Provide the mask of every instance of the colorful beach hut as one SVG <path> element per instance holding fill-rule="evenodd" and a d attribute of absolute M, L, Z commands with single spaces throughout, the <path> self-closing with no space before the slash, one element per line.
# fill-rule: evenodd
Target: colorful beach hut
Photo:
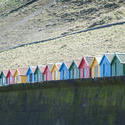
<path fill-rule="evenodd" d="M 27 74 L 27 83 L 34 83 L 34 74 L 36 67 L 34 66 L 30 66 L 27 71 L 26 76 Z"/>
<path fill-rule="evenodd" d="M 43 73 L 44 77 L 44 81 L 48 81 L 52 80 L 52 76 L 51 71 L 53 64 L 50 64 L 46 65 Z"/>
<path fill-rule="evenodd" d="M 108 77 L 112 76 L 111 62 L 112 62 L 114 55 L 114 53 L 108 53 L 104 54 L 100 62 L 100 77 Z"/>
<path fill-rule="evenodd" d="M 96 58 L 95 56 L 91 65 L 91 76 L 92 78 L 99 77 L 100 77 L 100 65 L 99 65 L 102 58 L 101 56 L 96 56 Z"/>
<path fill-rule="evenodd" d="M 53 65 L 51 72 L 52 76 L 52 80 L 60 80 L 60 74 L 59 69 L 61 65 L 61 63 L 57 63 Z"/>
<path fill-rule="evenodd" d="M 16 71 L 15 69 L 12 69 L 8 71 L 7 75 L 6 79 L 7 77 L 7 83 L 10 84 L 15 84 L 15 79 L 14 75 Z"/>
<path fill-rule="evenodd" d="M 69 79 L 69 72 L 70 62 L 63 62 L 61 65 L 59 70 L 60 74 L 60 80 L 65 80 Z"/>
<path fill-rule="evenodd" d="M 7 77 L 6 79 L 8 72 L 8 70 L 5 70 L 1 72 L 1 79 L 2 85 L 7 85 L 8 84 L 7 81 Z"/>
<path fill-rule="evenodd" d="M 113 76 L 121 76 L 125 75 L 125 53 L 116 53 L 111 63 L 112 75 Z"/>
<path fill-rule="evenodd" d="M 79 69 L 80 61 L 75 61 L 73 60 L 69 68 L 69 78 L 72 79 L 78 79 L 80 77 L 79 74 Z"/>
<path fill-rule="evenodd" d="M 83 57 L 80 63 L 79 68 L 80 74 L 80 78 L 90 78 L 91 76 L 91 65 L 93 61 L 94 57 L 88 56 L 84 57 Z"/>
<path fill-rule="evenodd" d="M 26 72 L 27 74 L 27 68 L 20 68 L 16 69 L 14 76 L 15 78 L 15 83 L 27 83 L 27 77 Z"/>
<path fill-rule="evenodd" d="M 37 66 L 34 73 L 34 81 L 36 82 L 40 82 L 44 81 L 44 77 L 43 73 L 45 68 L 45 66 L 41 65 L 39 66 Z"/>

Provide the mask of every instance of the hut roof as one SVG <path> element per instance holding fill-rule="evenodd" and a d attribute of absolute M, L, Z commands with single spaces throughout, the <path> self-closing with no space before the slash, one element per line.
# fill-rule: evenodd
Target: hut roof
<path fill-rule="evenodd" d="M 16 69 L 11 69 L 10 72 L 12 75 L 13 77 L 16 71 Z"/>
<path fill-rule="evenodd" d="M 5 76 L 6 77 L 8 73 L 9 70 L 4 70 L 3 73 Z"/>
<path fill-rule="evenodd" d="M 41 72 L 43 73 L 45 68 L 45 65 L 40 65 L 38 66 Z"/>
<path fill-rule="evenodd" d="M 30 66 L 30 68 L 34 74 L 36 67 L 37 66 Z"/>
<path fill-rule="evenodd" d="M 91 65 L 93 61 L 94 57 L 88 56 L 85 57 L 87 64 L 88 62 L 88 66 L 92 66 Z"/>
<path fill-rule="evenodd" d="M 19 75 L 23 76 L 26 75 L 27 71 L 27 68 L 19 68 L 18 69 L 17 68 Z"/>
<path fill-rule="evenodd" d="M 110 63 L 112 62 L 114 55 L 114 53 L 106 53 L 105 55 Z"/>
<path fill-rule="evenodd" d="M 99 65 L 102 58 L 102 56 L 97 56 L 95 57 L 98 63 Z"/>
<path fill-rule="evenodd" d="M 120 62 L 121 63 L 125 64 L 125 53 L 119 53 L 115 55 L 118 57 L 118 58 Z"/>

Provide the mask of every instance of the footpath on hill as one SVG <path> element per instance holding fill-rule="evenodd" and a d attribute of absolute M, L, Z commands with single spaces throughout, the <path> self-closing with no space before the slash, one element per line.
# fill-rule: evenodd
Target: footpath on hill
<path fill-rule="evenodd" d="M 94 30 L 103 29 L 101 28 L 106 28 L 118 25 L 122 25 L 125 24 L 125 21 L 121 22 L 113 23 L 108 24 L 95 27 L 90 27 L 86 29 L 74 32 L 67 34 L 62 34 L 56 37 L 54 37 L 43 40 L 31 42 L 20 44 L 5 50 L 0 52 L 0 53 L 6 51 L 14 49 L 21 47 L 23 47 L 27 45 L 37 44 L 43 42 L 48 42 L 49 41 L 58 39 L 68 36 L 81 33 L 84 32 L 88 32 Z"/>

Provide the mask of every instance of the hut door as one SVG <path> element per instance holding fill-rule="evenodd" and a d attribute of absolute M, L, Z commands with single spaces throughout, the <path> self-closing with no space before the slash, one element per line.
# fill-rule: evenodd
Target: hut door
<path fill-rule="evenodd" d="M 64 69 L 62 72 L 62 78 L 64 81 Z"/>
<path fill-rule="evenodd" d="M 73 67 L 72 74 L 72 79 L 74 79 L 74 69 Z"/>
<path fill-rule="evenodd" d="M 115 63 L 115 76 L 117 76 L 117 63 Z"/>
<path fill-rule="evenodd" d="M 123 66 L 123 75 L 125 75 L 125 63 Z"/>
<path fill-rule="evenodd" d="M 105 64 L 103 64 L 103 77 L 105 77 Z"/>
<path fill-rule="evenodd" d="M 98 77 L 98 66 L 95 66 L 95 77 Z"/>
<path fill-rule="evenodd" d="M 87 70 L 88 69 L 84 68 L 84 78 L 88 77 L 87 76 Z"/>
<path fill-rule="evenodd" d="M 32 72 L 30 75 L 29 82 L 32 82 Z"/>

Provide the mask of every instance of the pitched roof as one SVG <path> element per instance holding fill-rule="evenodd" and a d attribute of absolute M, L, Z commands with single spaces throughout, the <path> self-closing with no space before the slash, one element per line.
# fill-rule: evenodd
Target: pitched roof
<path fill-rule="evenodd" d="M 113 53 L 107 53 L 105 54 L 104 54 L 107 58 L 110 63 L 111 63 L 115 54 Z"/>
<path fill-rule="evenodd" d="M 117 53 L 116 55 L 118 58 L 120 62 L 121 63 L 125 64 L 125 53 Z"/>
<path fill-rule="evenodd" d="M 36 67 L 37 66 L 30 66 L 30 68 L 34 74 Z"/>
<path fill-rule="evenodd" d="M 94 57 L 88 56 L 86 56 L 85 59 L 89 67 L 90 65 L 91 67 L 91 65 L 93 61 Z"/>
<path fill-rule="evenodd" d="M 81 61 L 80 60 L 76 60 L 75 62 L 78 68 L 79 64 L 80 66 Z"/>
<path fill-rule="evenodd" d="M 66 65 L 68 69 L 69 69 L 69 68 L 71 64 L 71 62 L 65 62 Z"/>
<path fill-rule="evenodd" d="M 53 64 L 48 64 L 48 67 L 51 72 L 53 65 Z"/>
<path fill-rule="evenodd" d="M 2 71 L 5 76 L 6 77 L 9 71 L 10 70 L 6 70 Z"/>
<path fill-rule="evenodd" d="M 10 72 L 12 75 L 13 77 L 16 71 L 16 69 L 11 69 Z"/>
<path fill-rule="evenodd" d="M 23 76 L 26 75 L 27 71 L 27 68 L 19 68 L 18 69 L 17 68 L 19 75 Z"/>
<path fill-rule="evenodd" d="M 95 57 L 98 63 L 99 65 L 102 58 L 102 56 L 97 56 Z"/>
<path fill-rule="evenodd" d="M 43 73 L 45 69 L 45 65 L 40 65 L 38 66 L 41 72 Z"/>
<path fill-rule="evenodd" d="M 55 63 L 56 67 L 59 69 L 61 65 L 61 63 Z"/>

